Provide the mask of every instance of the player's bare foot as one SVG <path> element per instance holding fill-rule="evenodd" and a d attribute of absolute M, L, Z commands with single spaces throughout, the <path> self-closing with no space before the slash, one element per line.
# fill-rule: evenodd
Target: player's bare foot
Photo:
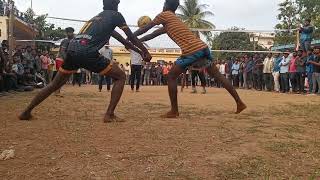
<path fill-rule="evenodd" d="M 124 122 L 126 121 L 118 117 L 113 114 L 112 115 L 106 114 L 108 115 L 105 115 L 104 119 L 104 123 L 120 122 Z"/>
<path fill-rule="evenodd" d="M 173 112 L 171 111 L 161 116 L 161 118 L 167 118 L 172 119 L 180 117 L 179 116 L 179 112 Z"/>
<path fill-rule="evenodd" d="M 247 108 L 247 106 L 242 102 L 241 102 L 237 104 L 237 109 L 236 114 L 239 114 Z"/>
<path fill-rule="evenodd" d="M 32 116 L 30 112 L 26 112 L 26 111 L 22 113 L 18 116 L 19 120 L 27 121 L 31 120 Z"/>

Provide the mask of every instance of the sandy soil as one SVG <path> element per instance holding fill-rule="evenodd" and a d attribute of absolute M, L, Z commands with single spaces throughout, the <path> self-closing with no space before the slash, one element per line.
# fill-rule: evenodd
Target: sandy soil
<path fill-rule="evenodd" d="M 66 86 L 63 91 L 64 98 L 51 97 L 34 111 L 34 119 L 29 122 L 22 122 L 17 120 L 16 116 L 27 104 L 36 92 L 30 93 L 23 93 L 0 98 L 0 154 L 3 150 L 13 148 L 16 154 L 15 158 L 7 161 L 0 161 L 0 179 L 265 179 L 288 179 L 292 178 L 303 179 L 320 179 L 320 96 L 283 95 L 271 93 L 239 90 L 239 92 L 249 107 L 242 115 L 234 115 L 235 106 L 230 96 L 222 89 L 209 89 L 207 95 L 190 94 L 190 90 L 185 90 L 179 97 L 181 108 L 181 117 L 176 120 L 162 119 L 158 117 L 169 109 L 169 104 L 166 87 L 144 87 L 140 93 L 131 93 L 127 87 L 116 114 L 127 121 L 123 123 L 103 124 L 102 118 L 111 94 L 105 92 L 99 93 L 94 85 L 77 88 Z"/>

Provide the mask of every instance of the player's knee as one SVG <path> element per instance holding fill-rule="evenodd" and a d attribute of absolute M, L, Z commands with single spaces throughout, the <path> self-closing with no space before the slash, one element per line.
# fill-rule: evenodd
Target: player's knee
<path fill-rule="evenodd" d="M 126 76 L 124 72 L 122 72 L 119 74 L 119 78 L 118 79 L 122 81 L 125 81 L 126 80 Z"/>

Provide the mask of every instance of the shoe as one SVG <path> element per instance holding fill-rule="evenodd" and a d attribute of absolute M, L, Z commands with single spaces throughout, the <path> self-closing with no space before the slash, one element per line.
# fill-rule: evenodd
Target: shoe
<path fill-rule="evenodd" d="M 197 92 L 196 88 L 195 90 L 194 88 L 191 93 L 194 94 L 198 93 Z"/>

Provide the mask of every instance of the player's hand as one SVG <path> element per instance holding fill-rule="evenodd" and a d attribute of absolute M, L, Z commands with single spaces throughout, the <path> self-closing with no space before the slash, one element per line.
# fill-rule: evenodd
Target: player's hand
<path fill-rule="evenodd" d="M 149 62 L 151 61 L 152 57 L 150 53 L 145 53 L 143 57 L 144 61 Z"/>

